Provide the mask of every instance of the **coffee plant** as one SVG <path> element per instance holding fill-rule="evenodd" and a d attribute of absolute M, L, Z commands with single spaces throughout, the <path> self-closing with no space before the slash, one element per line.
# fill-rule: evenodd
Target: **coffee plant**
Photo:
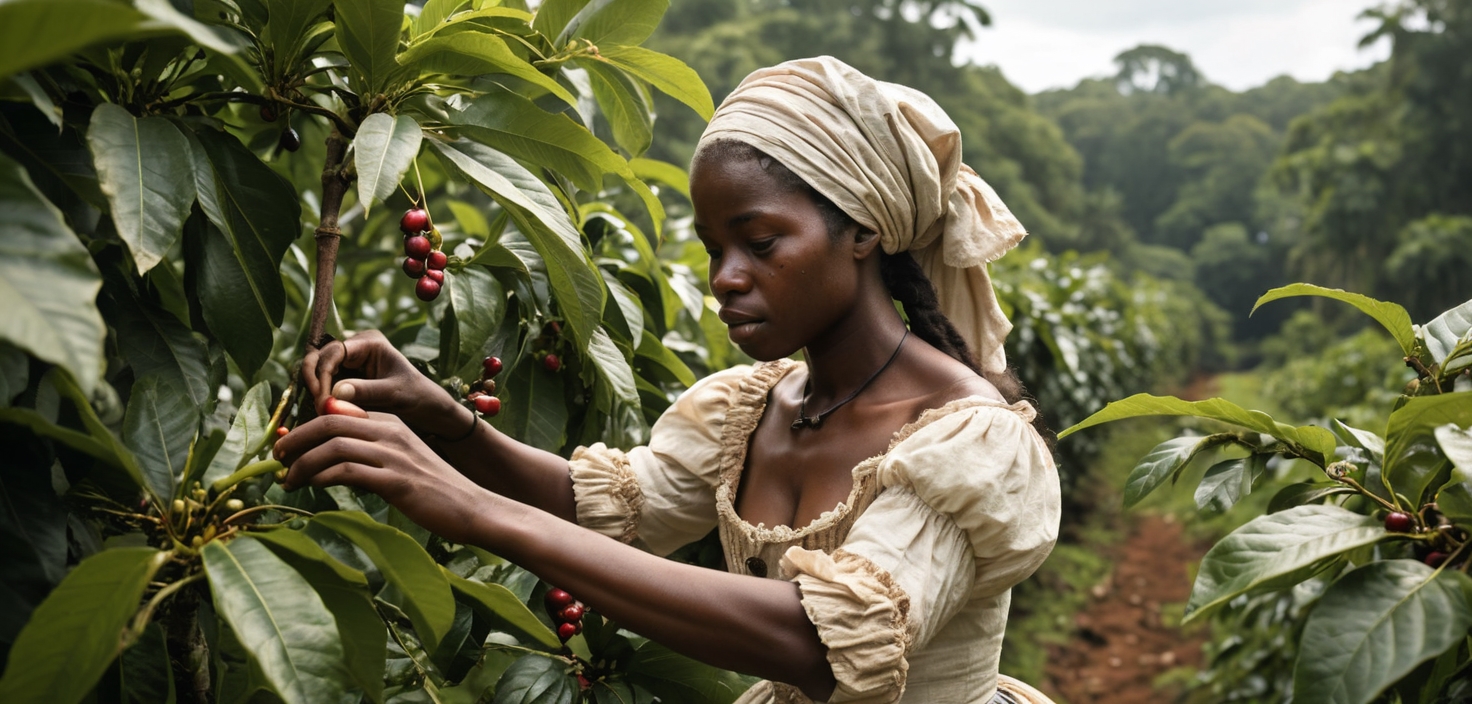
<path fill-rule="evenodd" d="M 488 356 L 504 360 L 493 423 L 514 437 L 555 452 L 595 439 L 626 446 L 640 441 L 673 395 L 701 374 L 737 360 L 703 295 L 685 247 L 660 245 L 669 207 L 688 208 L 685 172 L 642 156 L 653 138 L 652 89 L 666 93 L 707 119 L 713 108 L 704 83 L 680 61 L 640 46 L 667 10 L 667 0 L 543 0 L 534 13 L 523 0 L 339 0 L 8 0 L 0 3 L 0 230 L 0 423 L 4 492 L 0 702 L 568 702 L 731 701 L 748 681 L 683 658 L 587 612 L 576 619 L 578 633 L 562 640 L 553 627 L 573 620 L 547 611 L 546 584 L 491 554 L 426 534 L 375 497 L 344 489 L 281 491 L 270 451 L 276 436 L 314 413 L 295 372 L 305 350 L 356 329 L 379 328 L 457 399 L 470 394 Z"/>
<path fill-rule="evenodd" d="M 1185 416 L 1220 424 L 1215 433 L 1185 435 L 1163 442 L 1138 462 L 1124 486 L 1124 503 L 1130 507 L 1167 482 L 1175 482 L 1195 458 L 1227 452 L 1207 469 L 1193 493 L 1200 509 L 1213 513 L 1230 507 L 1291 461 L 1312 465 L 1318 478 L 1286 485 L 1271 498 L 1265 511 L 1218 541 L 1204 556 L 1186 610 L 1186 623 L 1214 617 L 1233 636 L 1213 647 L 1212 701 L 1232 700 L 1348 704 L 1382 701 L 1424 704 L 1464 700 L 1472 691 L 1472 658 L 1468 634 L 1472 621 L 1472 449 L 1472 300 L 1415 326 L 1403 306 L 1352 293 L 1298 283 L 1267 292 L 1256 305 L 1293 296 L 1320 296 L 1348 303 L 1380 324 L 1395 342 L 1399 356 L 1385 359 L 1386 367 L 1405 365 L 1415 373 L 1383 411 L 1384 429 L 1362 429 L 1334 419 L 1324 424 L 1295 426 L 1218 398 L 1194 402 L 1142 393 L 1113 403 L 1060 434 L 1060 438 L 1101 423 L 1140 416 Z M 1290 675 L 1276 677 L 1271 661 L 1285 653 L 1294 658 Z"/>

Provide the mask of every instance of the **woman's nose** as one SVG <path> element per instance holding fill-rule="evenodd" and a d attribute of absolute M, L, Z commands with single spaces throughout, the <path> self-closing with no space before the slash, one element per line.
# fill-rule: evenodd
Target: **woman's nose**
<path fill-rule="evenodd" d="M 751 275 L 745 259 L 737 254 L 730 253 L 711 260 L 710 265 L 709 281 L 713 296 L 721 300 L 733 293 L 742 293 L 750 289 L 751 281 Z"/>

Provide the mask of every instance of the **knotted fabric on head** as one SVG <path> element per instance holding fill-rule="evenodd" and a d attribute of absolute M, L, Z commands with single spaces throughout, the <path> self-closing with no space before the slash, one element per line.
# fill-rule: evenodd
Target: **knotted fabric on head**
<path fill-rule="evenodd" d="M 865 228 L 877 233 L 885 253 L 909 251 L 935 286 L 941 309 L 967 341 L 984 370 L 1001 373 L 1007 367 L 1002 343 L 1012 326 L 998 304 L 985 266 L 1015 246 L 1027 233 L 991 187 L 961 161 L 960 130 L 931 98 L 908 87 L 874 80 L 835 58 L 824 57 L 790 61 L 751 73 L 715 112 L 696 149 L 711 141 L 726 139 L 747 143 L 782 163 Z"/>

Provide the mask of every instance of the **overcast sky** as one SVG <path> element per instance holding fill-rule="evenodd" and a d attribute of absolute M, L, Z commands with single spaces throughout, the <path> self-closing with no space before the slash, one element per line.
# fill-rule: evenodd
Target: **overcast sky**
<path fill-rule="evenodd" d="M 983 30 L 981 40 L 960 55 L 977 63 L 998 65 L 1009 80 L 1030 93 L 1048 89 L 1072 87 L 1082 78 L 1114 74 L 1113 56 L 1140 43 L 1161 44 L 1189 55 L 1209 81 L 1238 91 L 1256 86 L 1284 73 L 1304 81 L 1322 81 L 1338 70 L 1363 68 L 1388 55 L 1388 44 L 1382 43 L 1361 51 L 1356 44 L 1374 25 L 1356 18 L 1364 8 L 1381 4 L 1373 0 L 983 0 L 982 4 L 992 15 L 993 25 Z"/>

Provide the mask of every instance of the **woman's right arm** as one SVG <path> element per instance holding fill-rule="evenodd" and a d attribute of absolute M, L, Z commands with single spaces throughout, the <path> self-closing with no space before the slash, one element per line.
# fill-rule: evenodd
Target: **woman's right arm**
<path fill-rule="evenodd" d="M 301 375 L 317 406 L 320 415 L 329 395 L 369 410 L 392 413 L 423 438 L 456 469 L 482 487 L 522 503 L 526 503 L 571 522 L 576 522 L 575 504 L 568 462 L 555 454 L 522 444 L 490 426 L 422 374 L 379 331 L 365 331 L 344 342 L 334 341 L 306 353 Z M 345 370 L 358 373 L 362 377 L 334 380 Z"/>

